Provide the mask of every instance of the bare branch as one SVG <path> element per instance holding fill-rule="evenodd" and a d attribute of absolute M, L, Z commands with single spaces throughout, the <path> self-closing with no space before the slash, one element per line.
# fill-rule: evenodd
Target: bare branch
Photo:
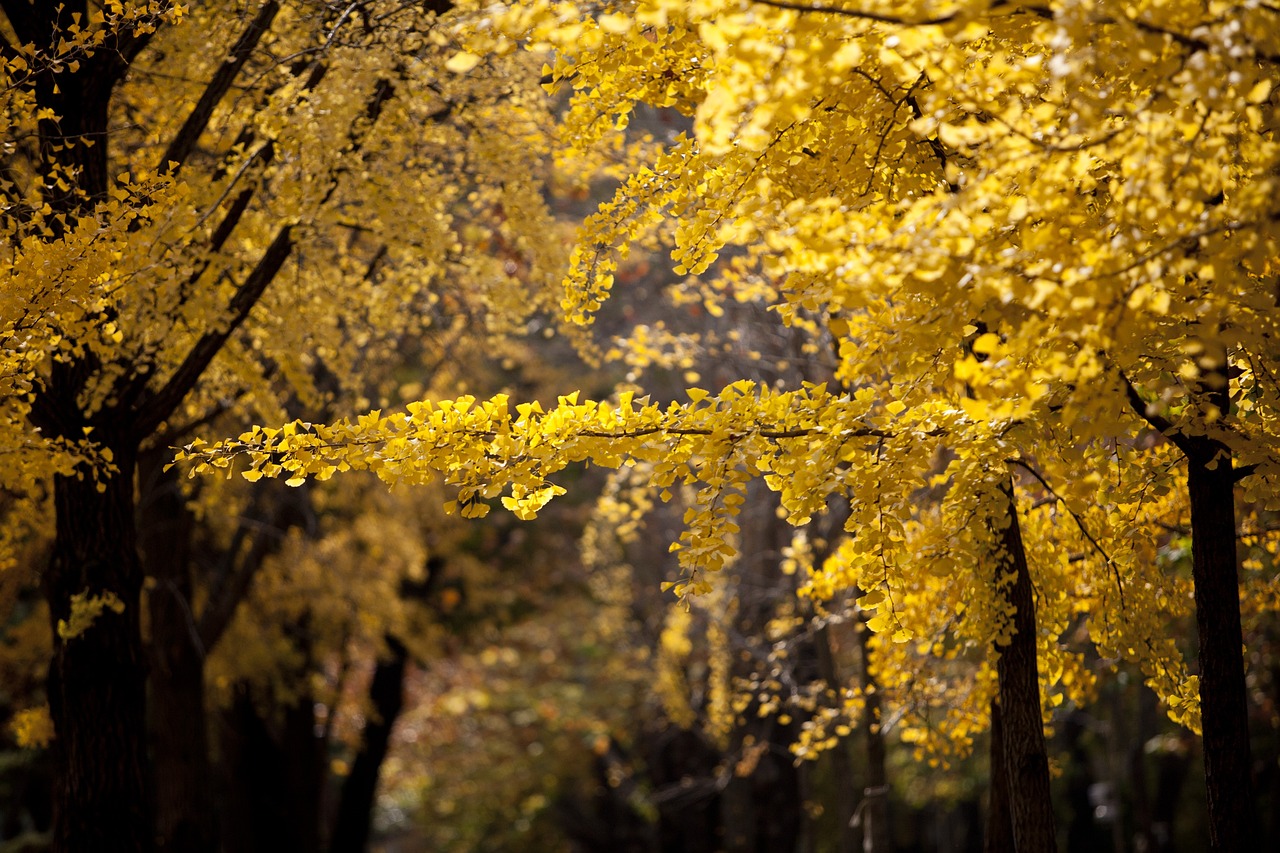
<path fill-rule="evenodd" d="M 292 252 L 292 226 L 283 226 L 249 275 L 236 291 L 228 306 L 229 319 L 225 326 L 214 331 L 206 332 L 193 347 L 183 362 L 161 389 L 139 403 L 135 424 L 136 436 L 147 436 L 169 417 L 200 377 L 227 340 L 242 324 Z"/>
<path fill-rule="evenodd" d="M 1117 367 L 1116 374 L 1123 384 L 1127 400 L 1132 410 L 1153 428 L 1185 453 L 1189 453 L 1186 437 L 1177 431 L 1177 427 L 1152 408 L 1141 396 L 1135 387 L 1121 369 Z"/>
<path fill-rule="evenodd" d="M 178 170 L 187 160 L 207 126 L 214 110 L 230 88 L 236 77 L 270 26 L 279 10 L 278 0 L 268 0 L 232 47 L 227 57 L 207 85 L 196 105 L 165 151 L 158 166 L 158 171 L 162 174 Z"/>
<path fill-rule="evenodd" d="M 933 18 L 911 19 L 885 13 L 857 9 L 796 2 L 788 0 L 752 0 L 757 4 L 792 11 L 833 15 L 878 23 L 905 26 L 937 26 L 952 22 L 959 17 L 959 12 L 953 12 Z"/>
<path fill-rule="evenodd" d="M 268 502 L 255 494 L 249 517 L 242 519 L 234 535 L 232 543 L 218 569 L 219 573 L 206 605 L 199 618 L 198 635 L 205 648 L 212 650 L 220 640 L 266 559 L 280 548 L 288 531 L 295 527 L 310 528 L 314 523 L 314 513 L 306 490 L 287 489 L 276 496 L 270 516 L 262 517 L 262 509 Z M 240 553 L 250 532 L 254 533 L 246 552 Z"/>

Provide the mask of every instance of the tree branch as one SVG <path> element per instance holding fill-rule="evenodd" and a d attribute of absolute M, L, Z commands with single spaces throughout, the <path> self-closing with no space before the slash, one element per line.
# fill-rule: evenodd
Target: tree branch
<path fill-rule="evenodd" d="M 157 169 L 162 174 L 178 170 L 187 160 L 207 126 L 214 110 L 229 89 L 247 60 L 269 28 L 280 8 L 277 0 L 268 0 L 232 47 L 227 57 L 207 85 L 196 105 L 169 145 L 161 159 Z"/>
<path fill-rule="evenodd" d="M 40 38 L 40 21 L 35 15 L 33 4 L 28 0 L 0 0 L 0 6 L 8 20 L 20 44 L 34 43 L 38 45 Z"/>
<path fill-rule="evenodd" d="M 136 434 L 140 439 L 147 436 L 168 418 L 195 384 L 229 337 L 243 322 L 292 251 L 292 226 L 284 226 L 278 233 L 249 276 L 237 291 L 228 307 L 230 319 L 225 328 L 208 332 L 197 342 L 178 369 L 164 386 L 152 395 L 145 396 L 145 386 L 128 389 L 139 396 L 135 426 Z M 379 117 L 385 105 L 394 95 L 394 85 L 388 78 L 378 79 L 362 117 L 348 132 L 351 153 L 359 151 L 367 134 Z M 215 235 L 215 239 L 225 240 L 243 212 L 243 206 L 234 205 Z M 346 166 L 340 165 L 329 174 L 330 186 L 322 201 L 328 201 L 338 184 Z M 243 201 L 246 207 L 249 200 L 247 196 Z"/>
<path fill-rule="evenodd" d="M 140 401 L 135 422 L 135 433 L 139 438 L 147 436 L 169 417 L 200 377 L 227 340 L 242 324 L 292 252 L 292 226 L 283 226 L 250 274 L 237 290 L 228 306 L 229 320 L 223 328 L 205 333 L 192 348 L 183 362 L 160 390 Z"/>
<path fill-rule="evenodd" d="M 755 4 L 791 11 L 834 15 L 872 22 L 904 26 L 935 26 L 945 24 L 955 20 L 959 17 L 959 12 L 953 12 L 933 18 L 910 19 L 890 14 L 850 8 L 828 6 L 784 0 L 753 0 Z"/>
<path fill-rule="evenodd" d="M 1091 546 L 1102 558 L 1106 564 L 1112 571 L 1119 596 L 1121 609 L 1125 609 L 1124 592 L 1124 587 L 1119 569 L 1110 555 L 1088 529 L 1076 511 L 1055 491 L 1042 474 L 1022 458 L 1010 458 L 1007 462 L 1028 472 L 1054 500 L 1064 508 L 1071 516 L 1082 535 L 1087 539 Z"/>
<path fill-rule="evenodd" d="M 205 648 L 212 651 L 226 631 L 240 603 L 248 592 L 256 575 L 268 557 L 279 549 L 288 531 L 294 527 L 309 527 L 315 522 L 307 490 L 288 489 L 277 496 L 272 514 L 266 518 L 242 520 L 233 538 L 232 550 L 228 551 L 220 568 L 220 575 L 200 616 L 198 628 L 199 637 Z M 239 552 L 251 529 L 255 534 L 248 549 L 238 561 Z M 255 493 L 253 513 L 260 512 L 265 502 Z"/>
<path fill-rule="evenodd" d="M 1186 437 L 1177 431 L 1177 427 L 1157 412 L 1143 400 L 1135 387 L 1120 368 L 1116 366 L 1116 373 L 1123 384 L 1126 396 L 1132 410 L 1153 428 L 1176 446 L 1185 454 L 1190 455 L 1189 443 Z"/>

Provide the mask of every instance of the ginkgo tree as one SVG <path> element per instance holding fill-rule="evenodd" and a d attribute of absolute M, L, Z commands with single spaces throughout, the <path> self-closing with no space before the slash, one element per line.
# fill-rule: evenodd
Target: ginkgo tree
<path fill-rule="evenodd" d="M 803 526 L 837 494 L 850 499 L 849 544 L 819 581 L 862 591 L 873 627 L 904 642 L 914 638 L 906 592 L 928 570 L 965 590 L 968 622 L 1003 647 L 998 667 L 1036 631 L 1032 583 L 1072 595 L 1071 574 L 1084 586 L 1091 635 L 1099 647 L 1136 660 L 1179 718 L 1204 732 L 1212 849 L 1240 849 L 1254 826 L 1240 621 L 1234 502 L 1269 507 L 1276 477 L 1275 286 L 1278 227 L 1274 84 L 1280 55 L 1280 14 L 1264 3 L 818 3 L 662 0 L 601 5 L 537 1 L 474 11 L 470 45 L 452 67 L 473 74 L 482 57 L 523 47 L 547 51 L 550 84 L 572 86 L 565 139 L 622 150 L 618 135 L 639 103 L 689 113 L 694 128 L 630 171 L 613 198 L 585 221 L 565 279 L 562 307 L 569 321 L 586 326 L 609 296 L 627 247 L 668 230 L 677 273 L 703 277 L 707 301 L 743 295 L 744 269 L 765 283 L 783 322 L 824 325 L 838 352 L 836 383 L 777 389 L 745 380 L 665 406 L 629 393 L 598 403 L 568 393 L 553 406 L 458 398 L 332 424 L 258 428 L 234 441 L 188 449 L 199 469 L 246 457 L 253 472 L 295 480 L 370 467 L 392 484 L 440 478 L 458 489 L 457 510 L 478 517 L 493 499 L 525 518 L 563 490 L 549 478 L 573 462 L 652 465 L 651 486 L 665 497 L 679 483 L 697 490 L 677 548 L 684 570 L 677 594 L 705 593 L 730 554 L 745 483 L 758 476 L 778 492 L 789 520 Z M 1191 677 L 1159 629 L 1169 587 L 1150 560 L 1155 526 L 1190 520 L 1200 673 Z M 1055 558 L 1029 565 L 1019 535 L 1022 494 L 1057 505 L 1053 523 L 1034 525 Z M 1018 849 L 1051 849 L 1053 826 L 1013 816 Z M 936 517 L 917 510 L 915 493 L 936 474 L 946 491 Z M 939 447 L 951 458 L 940 473 L 926 464 Z M 1057 558 L 1083 545 L 1079 566 Z"/>
<path fill-rule="evenodd" d="M 141 614 L 144 571 L 138 557 L 138 463 L 222 415 L 282 420 L 299 411 L 319 411 L 367 367 L 395 363 L 402 343 L 442 316 L 449 328 L 486 325 L 530 309 L 512 283 L 542 275 L 559 243 L 523 238 L 522 228 L 545 237 L 547 217 L 536 170 L 545 104 L 511 91 L 511 80 L 538 68 L 519 58 L 505 74 L 457 76 L 442 68 L 455 49 L 439 20 L 450 4 L 276 2 L 180 4 L 156 0 L 1 3 L 4 240 L 2 449 L 6 456 L 5 485 L 52 495 L 53 559 L 39 574 L 54 642 L 48 692 L 56 773 L 54 845 L 59 849 L 146 850 L 155 844 L 146 737 L 146 677 Z M 469 206 L 484 211 L 489 225 L 463 229 L 454 213 Z M 180 618 L 189 601 L 157 594 L 149 603 Z M 186 622 L 152 619 L 153 630 Z"/>

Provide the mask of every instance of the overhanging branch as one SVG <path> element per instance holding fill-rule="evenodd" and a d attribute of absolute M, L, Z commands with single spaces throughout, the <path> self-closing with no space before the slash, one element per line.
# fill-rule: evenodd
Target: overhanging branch
<path fill-rule="evenodd" d="M 178 170 L 187 160 L 207 126 L 214 110 L 230 88 L 242 68 L 270 26 L 279 9 L 278 0 L 268 0 L 233 46 L 221 66 L 206 86 L 199 100 L 182 126 L 172 140 L 161 159 L 157 170 L 162 174 Z"/>
<path fill-rule="evenodd" d="M 1186 454 L 1190 452 L 1186 437 L 1177 431 L 1177 427 L 1152 408 L 1141 396 L 1136 388 L 1121 369 L 1117 367 L 1116 374 L 1124 386 L 1126 398 L 1132 410 L 1155 430 L 1165 437 Z"/>
<path fill-rule="evenodd" d="M 206 332 L 193 347 L 183 362 L 160 390 L 140 402 L 135 423 L 136 436 L 146 437 L 169 417 L 197 381 L 228 339 L 242 324 L 292 252 L 292 226 L 283 226 L 249 275 L 236 291 L 228 306 L 229 319 L 225 326 L 215 331 Z"/>

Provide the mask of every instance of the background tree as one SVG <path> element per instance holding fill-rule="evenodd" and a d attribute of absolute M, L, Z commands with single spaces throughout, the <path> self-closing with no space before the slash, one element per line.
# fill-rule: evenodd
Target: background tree
<path fill-rule="evenodd" d="M 160 469 L 147 454 L 230 409 L 272 418 L 314 407 L 333 394 L 332 381 L 386 358 L 405 334 L 427 322 L 433 302 L 455 327 L 460 300 L 426 284 L 445 270 L 481 269 L 492 318 L 500 316 L 516 273 L 536 276 L 555 243 L 518 243 L 517 228 L 543 223 L 535 168 L 538 109 L 524 112 L 503 78 L 486 83 L 431 72 L 449 38 L 433 28 L 445 6 L 365 3 L 342 8 L 304 3 L 204 4 L 191 11 L 166 3 L 70 3 L 55 8 L 19 1 L 4 4 L 6 225 L 13 251 L 6 256 L 7 348 L 6 418 L 19 481 L 51 480 L 56 529 L 50 567 L 41 577 L 56 636 L 48 692 L 55 729 L 57 847 L 115 844 L 118 849 L 148 849 L 152 840 L 145 752 L 144 657 L 139 621 L 144 571 L 135 548 L 135 469 L 145 456 L 148 476 Z M 153 604 L 157 647 L 184 658 L 156 668 L 157 677 L 189 676 L 182 554 L 172 552 L 174 564 L 148 569 L 163 594 Z M 452 212 L 468 200 L 503 212 L 490 235 L 507 240 L 508 252 L 470 259 L 458 250 Z M 498 105 L 511 109 L 509 137 L 485 137 L 481 157 L 463 143 Z M 468 162 L 471 185 L 450 171 L 450 163 Z M 406 209 L 423 227 L 405 230 Z M 187 13 L 194 26 L 170 26 Z M 393 287 L 385 269 L 405 275 Z"/>

